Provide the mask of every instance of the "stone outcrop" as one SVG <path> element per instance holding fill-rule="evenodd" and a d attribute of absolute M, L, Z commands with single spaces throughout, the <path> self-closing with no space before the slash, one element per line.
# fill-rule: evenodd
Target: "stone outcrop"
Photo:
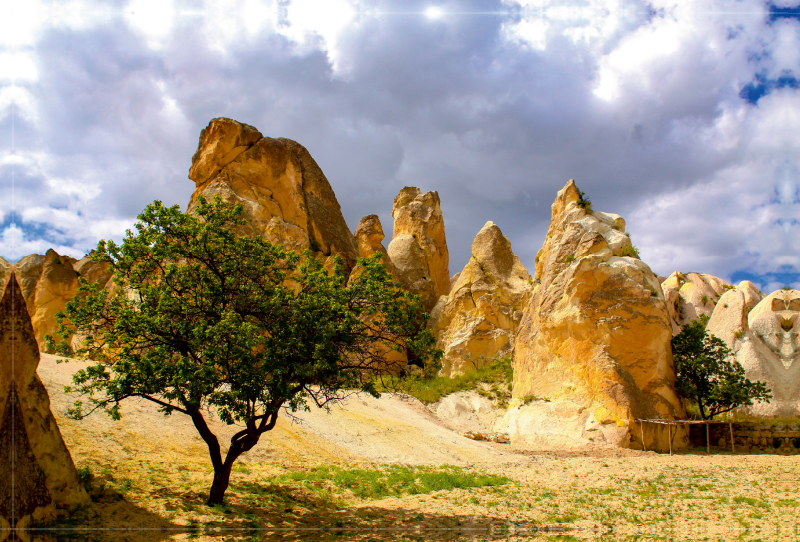
<path fill-rule="evenodd" d="M 362 218 L 357 227 L 354 235 L 358 250 L 358 256 L 362 258 L 367 258 L 377 253 L 381 253 L 383 262 L 396 281 L 400 281 L 400 277 L 396 268 L 389 257 L 386 249 L 382 243 L 385 236 L 379 217 L 376 215 L 369 215 Z"/>
<path fill-rule="evenodd" d="M 441 375 L 452 376 L 472 367 L 476 368 L 497 356 L 510 355 L 513 349 L 515 335 L 522 316 L 522 310 L 529 300 L 532 280 L 528 272 L 511 249 L 511 243 L 492 221 L 486 223 L 477 235 L 472 245 L 472 255 L 465 267 L 459 274 L 449 295 L 441 297 L 433 311 L 434 333 L 437 337 L 437 347 L 444 351 Z"/>
<path fill-rule="evenodd" d="M 551 208 L 552 216 L 545 244 L 537 255 L 532 297 L 524 312 L 515 344 L 513 398 L 518 404 L 547 398 L 542 410 L 548 417 L 559 416 L 569 420 L 566 437 L 641 448 L 642 428 L 647 449 L 667 450 L 669 446 L 666 428 L 652 424 L 641 425 L 635 420 L 655 418 L 676 419 L 686 415 L 674 389 L 675 374 L 670 345 L 672 334 L 670 318 L 659 283 L 650 268 L 636 257 L 621 255 L 632 253 L 630 238 L 625 233 L 625 221 L 619 216 L 585 209 L 580 206 L 581 196 L 572 180 L 559 193 Z M 678 431 L 673 448 L 685 448 L 688 443 L 685 430 Z M 529 428 L 522 418 L 514 423 L 535 433 L 535 424 Z M 526 438 L 521 431 L 516 438 Z"/>
<path fill-rule="evenodd" d="M 800 416 L 800 293 L 796 290 L 779 290 L 763 298 L 758 304 L 751 308 L 748 302 L 752 302 L 750 284 L 741 285 L 726 293 L 720 300 L 707 326 L 707 331 L 723 340 L 734 353 L 736 361 L 744 367 L 748 380 L 765 382 L 772 391 L 772 399 L 769 403 L 759 402 L 750 407 L 742 407 L 742 410 L 758 416 Z"/>
<path fill-rule="evenodd" d="M 189 176 L 196 184 L 188 209 L 191 213 L 197 205 L 198 197 L 203 196 L 210 202 L 215 195 L 226 201 L 243 204 L 247 224 L 240 233 L 256 236 L 298 252 L 310 249 L 315 256 L 330 266 L 334 255 L 341 256 L 348 271 L 352 269 L 358 253 L 354 238 L 343 218 L 339 204 L 327 179 L 307 150 L 301 145 L 289 139 L 264 137 L 255 128 L 227 118 L 216 118 L 201 133 L 198 148 L 192 160 Z"/>
<path fill-rule="evenodd" d="M 0 257 L 0 289 L 5 292 L 5 287 L 11 272 L 12 264 L 5 260 L 4 258 Z"/>
<path fill-rule="evenodd" d="M 51 249 L 44 255 L 34 254 L 24 257 L 13 265 L 33 327 L 36 340 L 41 350 L 45 350 L 45 336 L 49 334 L 55 337 L 58 325 L 55 317 L 56 313 L 64 310 L 66 304 L 78 292 L 78 275 L 74 267 L 77 261 L 67 256 L 61 256 Z"/>
<path fill-rule="evenodd" d="M 438 192 L 423 193 L 417 187 L 405 187 L 400 191 L 393 204 L 392 216 L 394 220 L 393 238 L 388 247 L 388 254 L 397 269 L 404 287 L 410 291 L 421 296 L 426 310 L 432 309 L 440 296 L 448 294 L 450 289 L 449 262 L 449 254 L 446 242 L 444 224 Z"/>
<path fill-rule="evenodd" d="M 4 465 L 0 469 L 0 526 L 20 529 L 54 519 L 57 508 L 69 508 L 90 502 L 80 481 L 76 469 L 50 409 L 49 396 L 36 372 L 39 361 L 39 350 L 31 321 L 23 301 L 23 293 L 12 273 L 0 304 L 0 428 L 0 456 Z"/>
<path fill-rule="evenodd" d="M 684 325 L 703 316 L 710 318 L 718 301 L 725 292 L 734 287 L 722 279 L 708 274 L 690 273 L 685 274 L 675 271 L 661 285 L 672 321 L 673 335 L 677 335 Z"/>

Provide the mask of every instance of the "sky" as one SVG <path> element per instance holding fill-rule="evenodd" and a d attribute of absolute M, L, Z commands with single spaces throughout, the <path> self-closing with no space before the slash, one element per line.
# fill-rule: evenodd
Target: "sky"
<path fill-rule="evenodd" d="M 352 232 L 363 215 L 378 214 L 390 241 L 392 200 L 404 185 L 439 191 L 453 274 L 461 270 L 469 258 L 472 239 L 488 219 L 498 224 L 529 271 L 544 241 L 555 193 L 573 178 L 597 210 L 621 214 L 642 258 L 659 275 L 696 270 L 736 282 L 748 278 L 768 292 L 786 285 L 800 287 L 800 8 L 797 0 L 754 1 L 504 0 L 182 0 L 84 1 L 0 0 L 0 255 L 11 261 L 50 249 L 79 258 L 103 239 L 121 240 L 144 206 L 156 199 L 185 208 L 195 185 L 187 176 L 200 132 L 213 117 L 229 117 L 256 127 L 264 136 L 293 138 L 308 149 L 332 185 Z"/>

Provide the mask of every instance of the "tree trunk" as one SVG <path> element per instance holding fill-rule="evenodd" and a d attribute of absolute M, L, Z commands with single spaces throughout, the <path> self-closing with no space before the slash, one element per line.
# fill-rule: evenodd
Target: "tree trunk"
<path fill-rule="evenodd" d="M 214 476 L 207 503 L 213 506 L 213 505 L 222 504 L 223 502 L 225 492 L 228 488 L 232 466 L 235 460 L 230 460 L 230 456 L 222 465 L 219 469 L 215 469 Z"/>

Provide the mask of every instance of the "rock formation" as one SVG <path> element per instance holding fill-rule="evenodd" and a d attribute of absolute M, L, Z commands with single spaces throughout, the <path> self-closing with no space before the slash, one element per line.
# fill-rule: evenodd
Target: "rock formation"
<path fill-rule="evenodd" d="M 421 296 L 426 310 L 431 311 L 440 296 L 448 294 L 450 289 L 449 258 L 439 197 L 437 192 L 422 193 L 417 187 L 404 187 L 394 201 L 392 215 L 394 219 L 393 237 L 388 247 L 388 253 L 400 276 L 402 284 L 410 291 Z"/>
<path fill-rule="evenodd" d="M 382 254 L 382 260 L 396 281 L 400 282 L 400 276 L 396 268 L 389 257 L 386 249 L 381 242 L 385 237 L 379 217 L 376 215 L 369 215 L 362 218 L 357 227 L 354 235 L 358 251 L 358 256 L 362 258 L 366 258 L 373 255 L 377 252 Z"/>
<path fill-rule="evenodd" d="M 88 504 L 89 499 L 81 483 L 69 452 L 64 443 L 50 408 L 49 396 L 36 372 L 39 361 L 39 350 L 31 321 L 23 301 L 23 293 L 12 273 L 0 304 L 0 436 L 0 456 L 4 465 L 0 470 L 0 515 L 4 528 L 9 526 L 20 529 L 54 519 L 56 508 L 70 508 L 76 505 Z"/>
<path fill-rule="evenodd" d="M 56 313 L 64 310 L 66 303 L 78 292 L 78 274 L 74 268 L 76 260 L 67 256 L 61 256 L 51 249 L 43 256 L 34 254 L 24 257 L 13 265 L 32 323 L 37 343 L 43 352 L 45 348 L 45 336 L 49 334 L 54 336 L 58 325 L 55 317 Z"/>
<path fill-rule="evenodd" d="M 734 353 L 735 358 L 745 369 L 746 377 L 753 381 L 764 381 L 772 391 L 772 400 L 768 403 L 761 402 L 741 409 L 759 416 L 800 416 L 800 293 L 796 290 L 779 290 L 765 297 L 754 307 L 750 306 L 752 290 L 748 282 L 726 293 L 720 300 L 707 326 L 707 331 L 723 340 Z"/>
<path fill-rule="evenodd" d="M 444 350 L 441 375 L 453 376 L 471 367 L 477 367 L 497 356 L 512 354 L 514 338 L 522 316 L 522 309 L 529 300 L 532 280 L 528 272 L 511 249 L 511 244 L 492 221 L 486 223 L 477 235 L 472 245 L 472 256 L 463 271 L 459 273 L 449 296 L 441 297 L 433 311 L 434 333 L 438 338 L 437 347 Z"/>
<path fill-rule="evenodd" d="M 631 242 L 625 232 L 625 221 L 618 216 L 581 208 L 582 197 L 572 180 L 559 193 L 551 208 L 552 216 L 545 243 L 537 256 L 532 299 L 525 309 L 515 344 L 513 398 L 519 404 L 546 397 L 548 416 L 561 416 L 572 420 L 564 427 L 579 427 L 568 437 L 640 448 L 643 428 L 646 448 L 665 450 L 669 447 L 666 427 L 651 424 L 639 425 L 637 418 L 682 418 L 686 414 L 674 391 L 675 374 L 670 345 L 672 335 L 670 317 L 657 279 L 648 266 L 636 257 L 621 255 L 631 252 Z M 675 439 L 674 448 L 685 448 L 688 444 L 686 432 L 680 429 Z M 512 439 L 517 427 L 525 426 L 524 420 L 510 420 Z M 524 432 L 517 431 L 517 438 L 524 438 Z"/>
<path fill-rule="evenodd" d="M 695 273 L 682 274 L 676 271 L 669 276 L 661 285 L 672 321 L 673 335 L 678 335 L 682 326 L 703 316 L 711 317 L 715 307 L 720 298 L 725 292 L 734 287 L 721 279 L 711 275 Z"/>
<path fill-rule="evenodd" d="M 11 272 L 12 265 L 7 261 L 4 258 L 0 257 L 0 289 L 5 292 L 5 287 Z"/>
<path fill-rule="evenodd" d="M 332 188 L 320 168 L 303 146 L 289 139 L 264 137 L 255 128 L 227 118 L 216 118 L 201 132 L 198 149 L 193 157 L 189 177 L 196 185 L 188 210 L 193 211 L 200 195 L 211 201 L 215 195 L 229 202 L 242 203 L 248 224 L 241 230 L 244 234 L 261 236 L 271 242 L 299 252 L 309 249 L 329 267 L 334 255 L 342 257 L 348 271 L 352 269 L 358 253 L 353 236 L 346 224 Z"/>

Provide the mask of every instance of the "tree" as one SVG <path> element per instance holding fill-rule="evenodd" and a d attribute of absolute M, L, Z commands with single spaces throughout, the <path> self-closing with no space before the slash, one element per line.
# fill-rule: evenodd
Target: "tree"
<path fill-rule="evenodd" d="M 241 205 L 233 206 L 216 199 L 211 204 L 200 198 L 195 217 L 157 201 L 147 206 L 136 223 L 137 235 L 129 230 L 120 247 L 112 241 L 100 241 L 92 260 L 109 263 L 114 273 L 111 293 L 81 279 L 79 293 L 59 315 L 61 342 L 57 348 L 61 355 L 91 359 L 96 362 L 73 376 L 74 389 L 85 395 L 93 408 L 85 414 L 80 400 L 69 411 L 77 419 L 103 408 L 113 419 L 120 419 L 120 403 L 131 396 L 153 401 L 166 416 L 176 412 L 189 416 L 207 445 L 214 471 L 208 504 L 222 503 L 234 462 L 243 453 L 253 448 L 263 433 L 274 428 L 281 408 L 295 411 L 311 401 L 324 408 L 359 390 L 376 396 L 376 377 L 403 369 L 394 351 L 407 353 L 435 363 L 441 356 L 425 323 L 428 318 L 418 297 L 398 289 L 377 256 L 359 260 L 359 271 L 349 280 L 338 257 L 331 273 L 307 252 L 303 257 L 260 239 L 236 235 L 236 228 L 244 224 Z M 213 407 L 223 423 L 244 425 L 233 437 L 224 460 L 217 437 L 210 430 L 202 411 Z M 78 346 L 73 350 L 65 340 L 74 332 Z"/>
<path fill-rule="evenodd" d="M 755 400 L 768 402 L 771 398 L 771 390 L 762 382 L 752 382 L 746 378 L 744 368 L 732 358 L 732 353 L 722 340 L 707 332 L 703 323 L 696 320 L 684 326 L 681 332 L 672 339 L 672 347 L 676 370 L 676 387 L 679 393 L 697 404 L 702 418 L 706 420 L 742 405 L 751 406 Z"/>

